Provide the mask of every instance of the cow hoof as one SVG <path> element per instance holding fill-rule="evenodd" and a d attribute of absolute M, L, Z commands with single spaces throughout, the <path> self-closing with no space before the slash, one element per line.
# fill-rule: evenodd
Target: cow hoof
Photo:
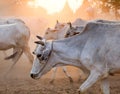
<path fill-rule="evenodd" d="M 78 94 L 82 94 L 81 93 L 79 89 L 77 90 Z"/>
<path fill-rule="evenodd" d="M 69 76 L 70 83 L 73 83 L 73 79 L 70 77 Z"/>
<path fill-rule="evenodd" d="M 78 94 L 85 94 L 81 92 L 79 88 L 78 91 L 77 89 Z"/>
<path fill-rule="evenodd" d="M 54 82 L 54 80 L 52 80 L 48 83 L 53 84 Z"/>

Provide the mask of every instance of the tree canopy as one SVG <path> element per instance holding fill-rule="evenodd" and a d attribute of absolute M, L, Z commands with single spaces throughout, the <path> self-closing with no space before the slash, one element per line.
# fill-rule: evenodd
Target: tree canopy
<path fill-rule="evenodd" d="M 119 9 L 120 11 L 120 0 L 89 0 L 90 3 L 94 6 L 101 9 L 103 13 L 104 12 L 110 12 L 110 10 L 113 10 L 115 14 L 117 20 L 117 18 L 120 18 Z"/>

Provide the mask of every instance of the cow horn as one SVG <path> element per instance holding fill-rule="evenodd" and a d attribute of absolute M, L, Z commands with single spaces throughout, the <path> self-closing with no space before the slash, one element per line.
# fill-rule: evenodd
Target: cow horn
<path fill-rule="evenodd" d="M 71 29 L 72 27 L 72 26 L 71 22 L 66 23 L 70 26 Z"/>
<path fill-rule="evenodd" d="M 57 23 L 59 23 L 58 19 L 56 22 Z"/>
<path fill-rule="evenodd" d="M 41 40 L 44 39 L 40 36 L 35 36 L 39 39 Z"/>
<path fill-rule="evenodd" d="M 43 45 L 44 47 L 44 42 L 42 41 L 35 41 L 34 43 Z"/>

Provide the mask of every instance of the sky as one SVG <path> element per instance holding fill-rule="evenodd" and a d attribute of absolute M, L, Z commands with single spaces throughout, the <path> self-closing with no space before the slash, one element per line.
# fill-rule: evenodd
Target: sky
<path fill-rule="evenodd" d="M 41 7 L 45 9 L 46 9 L 48 14 L 53 14 L 57 12 L 60 12 L 64 7 L 67 1 L 68 3 L 68 4 L 73 12 L 74 14 L 78 8 L 82 5 L 83 1 L 84 0 L 36 0 L 32 1 L 34 0 L 30 1 L 29 0 L 28 5 L 30 5 L 32 7 L 36 7 L 36 8 L 40 6 Z"/>

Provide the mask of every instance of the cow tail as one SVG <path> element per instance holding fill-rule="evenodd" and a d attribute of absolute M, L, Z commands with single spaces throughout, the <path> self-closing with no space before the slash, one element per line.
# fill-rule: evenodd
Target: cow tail
<path fill-rule="evenodd" d="M 8 60 L 14 58 L 18 52 L 16 52 L 11 55 L 5 58 L 5 60 Z"/>

